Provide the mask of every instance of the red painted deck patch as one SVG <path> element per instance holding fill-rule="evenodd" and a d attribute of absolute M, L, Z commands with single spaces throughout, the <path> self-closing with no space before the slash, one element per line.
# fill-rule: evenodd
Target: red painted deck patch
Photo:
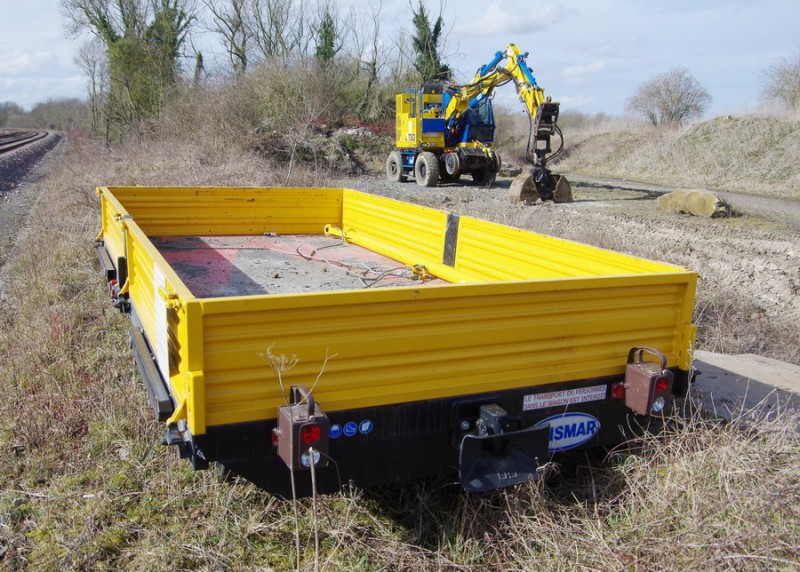
<path fill-rule="evenodd" d="M 415 286 L 447 283 L 437 278 L 417 279 L 409 267 L 365 248 L 333 238 L 316 235 L 287 235 L 277 236 L 257 235 L 253 236 L 218 236 L 210 237 L 188 236 L 150 238 L 153 243 L 195 296 L 206 297 L 240 296 L 342 290 L 367 288 Z"/>

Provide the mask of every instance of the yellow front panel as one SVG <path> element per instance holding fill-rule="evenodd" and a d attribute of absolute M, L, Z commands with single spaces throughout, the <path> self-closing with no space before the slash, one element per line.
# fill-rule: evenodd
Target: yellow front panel
<path fill-rule="evenodd" d="M 468 217 L 461 217 L 455 268 L 469 280 L 520 280 L 673 272 L 682 270 L 674 266 L 592 247 L 582 244 L 501 225 Z"/>
<path fill-rule="evenodd" d="M 343 228 L 349 241 L 409 265 L 424 264 L 432 261 L 441 262 L 443 244 L 446 228 L 447 216 L 445 212 L 350 190 L 344 190 Z"/>
<path fill-rule="evenodd" d="M 192 188 L 116 187 L 111 190 L 148 236 L 263 234 L 267 232 L 283 234 L 321 233 L 325 224 L 339 225 L 341 215 L 341 189 L 324 189 L 290 188 L 272 189 L 250 188 Z"/>

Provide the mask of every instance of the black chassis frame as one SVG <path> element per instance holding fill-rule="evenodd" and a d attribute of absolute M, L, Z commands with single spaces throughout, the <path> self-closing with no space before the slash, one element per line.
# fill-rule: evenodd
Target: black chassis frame
<path fill-rule="evenodd" d="M 367 435 L 359 432 L 349 438 L 343 435 L 330 440 L 330 462 L 327 467 L 315 470 L 316 493 L 334 493 L 349 485 L 365 488 L 438 476 L 458 480 L 460 444 L 465 434 L 474 433 L 480 405 L 497 404 L 508 413 L 509 431 L 525 429 L 550 416 L 571 412 L 587 413 L 600 421 L 600 430 L 587 442 L 570 450 L 576 451 L 619 443 L 639 432 L 650 423 L 650 418 L 636 415 L 624 405 L 624 399 L 611 398 L 611 385 L 622 381 L 621 375 L 528 387 L 504 391 L 326 413 L 332 426 L 370 421 L 372 429 Z M 272 443 L 272 433 L 277 421 L 271 420 L 208 427 L 206 434 L 195 436 L 181 447 L 183 456 L 191 459 L 196 468 L 208 467 L 207 462 L 216 462 L 270 493 L 286 498 L 292 497 L 292 473 L 279 457 Z M 522 411 L 524 395 L 595 386 L 606 384 L 606 399 L 561 407 Z M 312 495 L 310 471 L 295 471 L 295 494 L 299 497 Z M 684 396 L 688 385 L 688 373 L 676 368 L 673 395 Z"/>

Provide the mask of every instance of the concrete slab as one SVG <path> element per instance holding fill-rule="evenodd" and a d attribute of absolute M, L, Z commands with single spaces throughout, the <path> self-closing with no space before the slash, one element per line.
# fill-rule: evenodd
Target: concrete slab
<path fill-rule="evenodd" d="M 800 412 L 800 366 L 779 361 L 751 354 L 729 355 L 703 351 L 696 351 L 694 355 L 694 366 L 697 372 L 690 394 L 699 399 L 704 409 L 710 413 L 729 419 L 745 414 L 768 415 L 787 410 Z"/>

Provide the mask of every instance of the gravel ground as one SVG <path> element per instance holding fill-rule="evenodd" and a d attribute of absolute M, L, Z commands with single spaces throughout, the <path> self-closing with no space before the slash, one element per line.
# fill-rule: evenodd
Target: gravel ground
<path fill-rule="evenodd" d="M 17 234 L 23 228 L 32 204 L 35 199 L 36 182 L 45 175 L 59 154 L 58 152 L 51 153 L 58 145 L 61 140 L 60 136 L 52 134 L 46 138 L 31 145 L 0 156 L 0 300 L 4 299 L 4 289 L 2 285 L 2 271 L 16 242 Z"/>

